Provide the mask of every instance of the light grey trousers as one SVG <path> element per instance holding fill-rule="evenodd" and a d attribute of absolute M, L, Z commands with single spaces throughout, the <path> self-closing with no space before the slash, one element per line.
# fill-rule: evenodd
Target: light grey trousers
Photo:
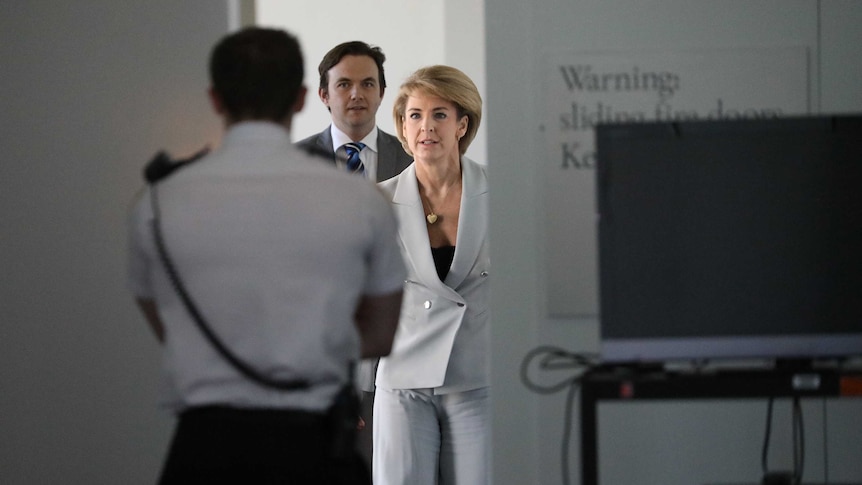
<path fill-rule="evenodd" d="M 431 389 L 389 390 L 378 387 L 374 402 L 373 447 L 373 481 L 375 485 L 490 485 L 490 398 L 488 388 L 436 395 Z"/>

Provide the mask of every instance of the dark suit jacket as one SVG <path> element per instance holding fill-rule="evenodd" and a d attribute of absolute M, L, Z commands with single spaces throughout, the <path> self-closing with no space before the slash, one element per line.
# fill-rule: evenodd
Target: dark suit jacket
<path fill-rule="evenodd" d="M 412 157 L 405 152 L 400 142 L 397 138 L 378 129 L 378 140 L 377 175 L 377 182 L 384 181 L 397 175 L 413 162 Z M 333 153 L 330 126 L 323 131 L 304 139 L 295 144 L 300 147 L 318 153 L 330 154 L 332 162 L 336 163 L 335 153 Z"/>

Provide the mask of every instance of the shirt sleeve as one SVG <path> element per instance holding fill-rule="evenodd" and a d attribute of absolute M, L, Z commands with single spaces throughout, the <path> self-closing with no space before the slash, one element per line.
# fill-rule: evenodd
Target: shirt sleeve
<path fill-rule="evenodd" d="M 137 198 L 130 211 L 128 218 L 128 248 L 127 271 L 127 286 L 136 298 L 147 299 L 154 299 L 151 274 L 153 249 L 151 226 L 152 217 L 149 193 L 145 191 Z"/>

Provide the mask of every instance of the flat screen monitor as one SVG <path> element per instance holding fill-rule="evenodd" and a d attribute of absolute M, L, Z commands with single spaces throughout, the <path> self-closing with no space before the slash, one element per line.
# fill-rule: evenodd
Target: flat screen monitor
<path fill-rule="evenodd" d="M 664 122 L 599 125 L 596 130 L 601 354 L 604 362 L 664 362 L 676 360 L 751 359 L 815 359 L 862 356 L 862 114 L 753 120 Z"/>

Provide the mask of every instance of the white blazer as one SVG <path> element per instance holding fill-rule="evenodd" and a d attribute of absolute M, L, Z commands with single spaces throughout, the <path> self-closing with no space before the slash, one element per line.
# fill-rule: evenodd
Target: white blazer
<path fill-rule="evenodd" d="M 488 242 L 488 181 L 485 167 L 462 156 L 462 192 L 456 246 L 453 262 L 444 284 L 438 277 L 431 252 L 424 211 L 419 194 L 414 162 L 399 175 L 378 184 L 392 204 L 399 223 L 399 239 L 408 273 L 399 323 L 391 354 L 380 360 L 375 385 L 390 389 L 411 389 L 434 388 L 437 393 L 455 392 L 484 387 L 489 384 L 489 284 L 490 264 Z"/>

